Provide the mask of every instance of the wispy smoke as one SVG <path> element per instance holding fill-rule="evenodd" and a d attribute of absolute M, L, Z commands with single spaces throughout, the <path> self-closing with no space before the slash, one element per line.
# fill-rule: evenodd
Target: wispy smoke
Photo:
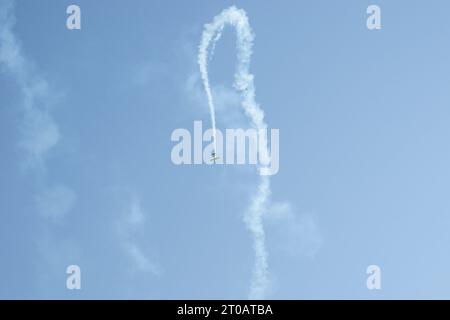
<path fill-rule="evenodd" d="M 264 121 L 264 113 L 255 100 L 254 76 L 249 71 L 254 37 L 245 11 L 232 6 L 215 17 L 211 23 L 205 25 L 199 49 L 198 60 L 201 76 L 209 107 L 214 135 L 214 146 L 216 142 L 215 134 L 216 130 L 215 108 L 208 75 L 208 60 L 212 55 L 216 44 L 220 37 L 225 26 L 230 25 L 235 28 L 237 37 L 237 53 L 238 61 L 234 79 L 234 87 L 241 95 L 243 109 L 256 129 L 266 129 L 267 125 Z M 252 198 L 252 203 L 245 216 L 244 220 L 254 239 L 255 263 L 250 293 L 250 299 L 263 299 L 266 295 L 269 283 L 268 274 L 267 251 L 265 245 L 265 235 L 262 218 L 266 209 L 270 192 L 270 181 L 268 176 L 261 175 L 256 195 Z M 266 160 L 269 154 L 266 139 L 260 145 L 260 157 Z M 261 173 L 266 168 L 259 168 Z"/>
<path fill-rule="evenodd" d="M 142 208 L 140 199 L 137 195 L 133 194 L 130 202 L 127 208 L 120 218 L 116 222 L 117 231 L 123 248 L 132 260 L 133 264 L 132 271 L 147 272 L 158 276 L 161 272 L 161 268 L 150 260 L 139 244 L 138 237 L 144 234 L 144 226 L 146 222 L 146 215 Z"/>
<path fill-rule="evenodd" d="M 26 58 L 19 40 L 13 31 L 16 20 L 14 13 L 14 2 L 9 0 L 0 0 L 0 72 L 10 76 L 16 82 L 21 93 L 22 102 L 21 109 L 23 116 L 21 124 L 21 138 L 18 144 L 24 152 L 25 166 L 34 170 L 45 168 L 45 161 L 51 149 L 57 145 L 60 139 L 59 129 L 51 114 L 50 107 L 55 101 L 58 95 L 50 89 L 46 80 L 36 71 L 32 62 Z M 37 207 L 42 216 L 54 220 L 59 220 L 68 213 L 76 200 L 76 193 L 64 185 L 58 184 L 54 186 L 41 186 L 41 193 L 36 196 Z"/>
<path fill-rule="evenodd" d="M 71 189 L 64 185 L 62 184 L 44 188 L 36 197 L 36 203 L 38 211 L 43 218 L 46 218 L 56 222 L 60 222 L 72 209 L 77 199 L 76 193 Z"/>
<path fill-rule="evenodd" d="M 59 130 L 49 111 L 49 106 L 55 98 L 55 94 L 51 93 L 47 82 L 35 72 L 32 63 L 26 59 L 19 41 L 13 32 L 13 28 L 16 21 L 14 14 L 14 2 L 9 0 L 0 0 L 0 70 L 11 75 L 15 80 L 21 91 L 23 99 L 23 104 L 24 120 L 22 124 L 22 137 L 20 145 L 27 154 L 26 163 L 27 166 L 35 167 L 43 164 L 44 159 L 48 153 L 58 142 L 60 138 Z"/>

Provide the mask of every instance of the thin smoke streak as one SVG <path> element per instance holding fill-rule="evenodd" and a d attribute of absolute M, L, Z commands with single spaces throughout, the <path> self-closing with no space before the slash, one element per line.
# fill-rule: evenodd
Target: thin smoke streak
<path fill-rule="evenodd" d="M 208 75 L 208 57 L 211 58 L 216 44 L 219 39 L 225 26 L 230 25 L 235 28 L 237 39 L 237 53 L 238 61 L 234 79 L 234 88 L 240 92 L 242 100 L 242 107 L 256 129 L 266 129 L 267 125 L 264 120 L 264 113 L 255 100 L 254 76 L 249 71 L 254 37 L 245 11 L 233 6 L 222 11 L 219 15 L 215 16 L 212 22 L 205 25 L 199 49 L 198 60 L 201 76 L 209 107 L 213 132 L 214 149 L 216 153 L 216 129 L 215 108 Z M 260 181 L 256 193 L 248 210 L 245 215 L 244 220 L 253 237 L 253 246 L 255 253 L 255 261 L 249 297 L 251 299 L 262 299 L 266 296 L 269 284 L 268 255 L 265 245 L 265 233 L 262 219 L 265 212 L 270 194 L 270 180 L 268 176 L 263 174 L 264 167 L 260 167 Z M 263 137 L 259 152 L 262 159 L 266 160 L 269 154 L 266 137 Z"/>

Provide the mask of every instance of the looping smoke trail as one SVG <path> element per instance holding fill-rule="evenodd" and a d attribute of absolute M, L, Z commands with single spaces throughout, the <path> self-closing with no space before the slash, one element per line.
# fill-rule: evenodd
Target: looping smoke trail
<path fill-rule="evenodd" d="M 234 88 L 240 92 L 242 100 L 242 107 L 256 129 L 266 129 L 267 125 L 264 121 L 264 113 L 255 100 L 255 94 L 254 77 L 249 71 L 254 37 L 245 11 L 232 6 L 215 17 L 211 23 L 205 25 L 199 49 L 198 60 L 202 80 L 207 99 L 210 112 L 213 132 L 214 148 L 216 148 L 216 125 L 214 101 L 211 91 L 208 74 L 208 57 L 211 58 L 215 45 L 221 36 L 224 26 L 229 25 L 235 27 L 237 38 L 237 53 L 238 61 L 234 79 Z M 268 176 L 262 174 L 264 168 L 259 168 L 261 174 L 257 192 L 253 199 L 250 207 L 245 216 L 244 220 L 253 237 L 255 256 L 255 263 L 250 293 L 250 299 L 261 299 L 265 297 L 269 285 L 268 272 L 267 251 L 265 245 L 265 234 L 262 220 L 270 193 L 270 181 Z M 267 159 L 269 154 L 266 137 L 258 137 L 264 139 L 260 146 L 260 159 Z"/>

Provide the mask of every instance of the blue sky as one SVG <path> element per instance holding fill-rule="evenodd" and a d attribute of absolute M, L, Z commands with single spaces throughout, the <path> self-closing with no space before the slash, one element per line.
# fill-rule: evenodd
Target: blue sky
<path fill-rule="evenodd" d="M 209 114 L 199 77 L 197 50 L 204 24 L 233 3 L 246 11 L 256 37 L 250 71 L 255 75 L 256 99 L 264 110 L 269 128 L 280 128 L 280 171 L 272 178 L 271 213 L 264 220 L 271 284 L 267 297 L 295 299 L 326 298 L 388 299 L 397 298 L 448 298 L 450 290 L 449 217 L 450 149 L 446 147 L 450 136 L 450 26 L 446 23 L 450 5 L 447 1 L 331 1 L 121 1 L 117 0 L 77 1 L 82 13 L 82 30 L 67 30 L 65 8 L 74 1 L 17 1 L 5 16 L 7 0 L 0 0 L 0 298 L 121 298 L 157 299 L 178 298 L 247 298 L 254 260 L 251 237 L 242 220 L 258 182 L 254 166 L 176 166 L 170 161 L 172 131 L 180 127 L 192 130 L 194 119 L 209 124 Z M 232 87 L 235 58 L 235 34 L 227 27 L 210 64 L 211 83 L 218 102 L 217 127 L 248 126 Z M 381 6 L 382 30 L 370 31 L 366 28 L 366 9 L 371 3 Z M 66 290 L 66 268 L 75 263 L 82 269 L 82 290 Z M 374 263 L 382 269 L 382 290 L 366 289 L 366 268 Z"/>

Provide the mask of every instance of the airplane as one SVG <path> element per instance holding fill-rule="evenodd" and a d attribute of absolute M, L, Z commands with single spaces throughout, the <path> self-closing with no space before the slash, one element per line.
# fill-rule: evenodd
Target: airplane
<path fill-rule="evenodd" d="M 215 154 L 217 153 L 213 151 L 211 154 L 211 158 L 210 160 L 212 163 L 213 161 L 215 165 L 217 163 L 215 162 L 219 159 L 221 159 Z"/>

